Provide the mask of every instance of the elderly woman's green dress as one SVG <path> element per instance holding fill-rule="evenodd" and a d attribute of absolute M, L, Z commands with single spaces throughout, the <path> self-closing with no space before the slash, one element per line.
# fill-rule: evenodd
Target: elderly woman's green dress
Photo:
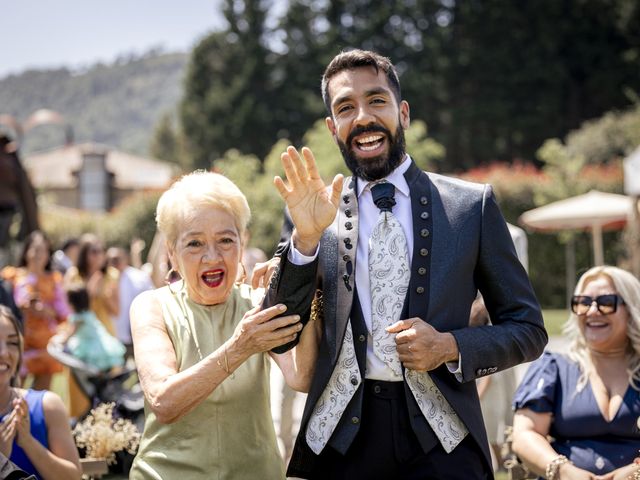
<path fill-rule="evenodd" d="M 145 403 L 145 427 L 138 452 L 131 470 L 130 479 L 186 480 L 197 479 L 285 479 L 284 468 L 278 449 L 270 408 L 270 361 L 267 354 L 255 354 L 240 366 L 199 405 L 173 424 L 161 424 Z M 181 281 L 171 285 L 173 292 L 167 287 L 158 290 L 166 327 L 175 349 L 178 370 L 182 371 L 197 363 L 221 346 L 234 332 L 236 326 L 252 305 L 249 288 L 234 287 L 228 301 L 214 306 L 199 305 L 188 298 Z"/>

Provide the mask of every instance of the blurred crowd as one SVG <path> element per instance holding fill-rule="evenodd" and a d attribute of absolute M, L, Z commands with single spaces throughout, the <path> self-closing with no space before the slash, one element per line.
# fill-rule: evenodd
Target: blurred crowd
<path fill-rule="evenodd" d="M 55 249 L 43 231 L 35 230 L 26 237 L 17 261 L 3 267 L 0 273 L 2 280 L 2 303 L 11 308 L 21 323 L 24 334 L 24 358 L 20 373 L 23 383 L 28 378 L 32 388 L 39 390 L 50 389 L 53 374 L 63 373 L 63 365 L 49 354 L 48 345 L 52 342 L 62 345 L 63 350 L 85 363 L 102 371 L 121 368 L 132 359 L 132 345 L 129 318 L 129 308 L 133 299 L 141 292 L 155 287 L 148 268 L 141 268 L 140 256 L 145 242 L 134 239 L 129 246 L 112 246 L 107 249 L 100 237 L 89 233 L 77 238 L 69 238 Z M 89 406 L 74 389 L 73 378 L 69 377 L 70 412 L 72 416 L 79 416 Z"/>
<path fill-rule="evenodd" d="M 50 390 L 53 374 L 63 374 L 67 413 L 70 419 L 83 417 L 91 406 L 86 394 L 78 387 L 69 367 L 54 353 L 62 351 L 96 371 L 113 373 L 125 369 L 135 370 L 129 310 L 134 298 L 142 292 L 163 286 L 170 270 L 166 253 L 153 242 L 148 259 L 155 259 L 146 264 L 141 261 L 145 242 L 134 238 L 129 246 L 111 246 L 107 248 L 99 237 L 90 233 L 68 239 L 54 247 L 43 231 L 35 230 L 26 237 L 18 259 L 0 270 L 0 304 L 11 310 L 24 337 L 23 352 L 19 371 L 20 383 L 36 391 Z M 518 385 L 514 369 L 487 377 L 477 383 L 496 471 L 503 468 L 505 429 L 514 423 L 513 408 L 517 410 L 514 448 L 521 449 L 528 431 L 537 438 L 532 441 L 525 441 L 520 454 L 533 471 L 541 470 L 556 457 L 554 453 L 546 454 L 544 443 L 540 455 L 550 457 L 549 463 L 528 460 L 527 450 L 552 432 L 558 435 L 552 424 L 537 425 L 538 419 L 523 421 L 523 412 L 540 416 L 546 413 L 534 413 L 538 407 L 525 397 L 539 391 L 540 376 L 551 376 L 543 382 L 548 385 L 557 374 L 549 373 L 548 363 L 557 357 L 546 355 L 531 368 L 519 388 L 514 408 L 512 401 Z M 293 410 L 296 397 L 303 395 L 292 391 L 281 378 L 277 380 L 282 386 L 281 395 L 276 394 L 275 412 L 281 453 L 286 460 L 291 453 L 297 415 Z M 239 272 L 238 281 L 250 282 L 254 265 L 268 260 L 263 251 L 247 247 L 242 258 L 245 271 Z M 605 300 L 603 296 L 584 297 L 577 294 L 574 298 L 573 313 L 587 311 L 591 315 L 591 298 L 598 302 L 592 312 L 601 313 Z M 491 324 L 481 297 L 473 305 L 470 321 L 471 326 Z M 609 269 L 589 274 L 596 277 L 614 278 L 627 273 Z M 577 344 L 572 346 L 572 352 L 579 351 L 581 334 L 575 329 Z M 622 377 L 619 397 L 623 397 L 628 381 Z M 579 283 L 576 292 L 580 294 L 585 287 Z M 619 371 L 624 371 L 627 364 L 624 360 Z M 602 292 L 612 290 L 611 285 L 606 285 Z M 625 331 L 620 342 L 628 341 Z M 638 375 L 635 364 L 631 374 Z M 638 282 L 630 278 L 632 286 Z"/>

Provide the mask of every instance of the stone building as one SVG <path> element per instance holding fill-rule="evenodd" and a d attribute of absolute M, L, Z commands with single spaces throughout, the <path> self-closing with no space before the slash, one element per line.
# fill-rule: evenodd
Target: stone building
<path fill-rule="evenodd" d="M 116 150 L 104 145 L 92 143 L 86 143 L 59 147 L 48 151 L 35 153 L 23 159 L 23 165 L 39 195 L 44 196 L 48 203 L 70 208 L 102 212 L 110 210 L 128 195 L 140 191 L 165 189 L 179 173 L 177 167 L 169 163 Z"/>

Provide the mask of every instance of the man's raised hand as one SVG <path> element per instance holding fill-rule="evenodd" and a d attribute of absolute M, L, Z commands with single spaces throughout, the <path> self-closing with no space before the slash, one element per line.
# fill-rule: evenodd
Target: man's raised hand
<path fill-rule="evenodd" d="M 295 227 L 293 237 L 296 247 L 304 254 L 309 254 L 314 252 L 323 232 L 333 221 L 337 212 L 344 179 L 341 173 L 335 176 L 330 189 L 325 185 L 319 174 L 313 154 L 309 148 L 303 147 L 301 151 L 305 161 L 293 146 L 289 146 L 281 156 L 281 161 L 285 172 L 287 183 L 277 175 L 274 179 L 274 184 L 287 206 Z"/>

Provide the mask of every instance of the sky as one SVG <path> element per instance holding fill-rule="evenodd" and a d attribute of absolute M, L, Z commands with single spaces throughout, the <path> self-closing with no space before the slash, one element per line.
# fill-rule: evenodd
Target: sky
<path fill-rule="evenodd" d="M 159 46 L 167 51 L 188 51 L 205 34 L 223 27 L 225 22 L 220 10 L 220 0 L 16 0 L 2 4 L 2 23 L 3 51 L 0 57 L 0 78 L 32 68 L 54 68 L 63 66 L 75 69 L 82 69 L 98 62 L 110 63 L 120 56 L 130 54 L 141 54 Z"/>

